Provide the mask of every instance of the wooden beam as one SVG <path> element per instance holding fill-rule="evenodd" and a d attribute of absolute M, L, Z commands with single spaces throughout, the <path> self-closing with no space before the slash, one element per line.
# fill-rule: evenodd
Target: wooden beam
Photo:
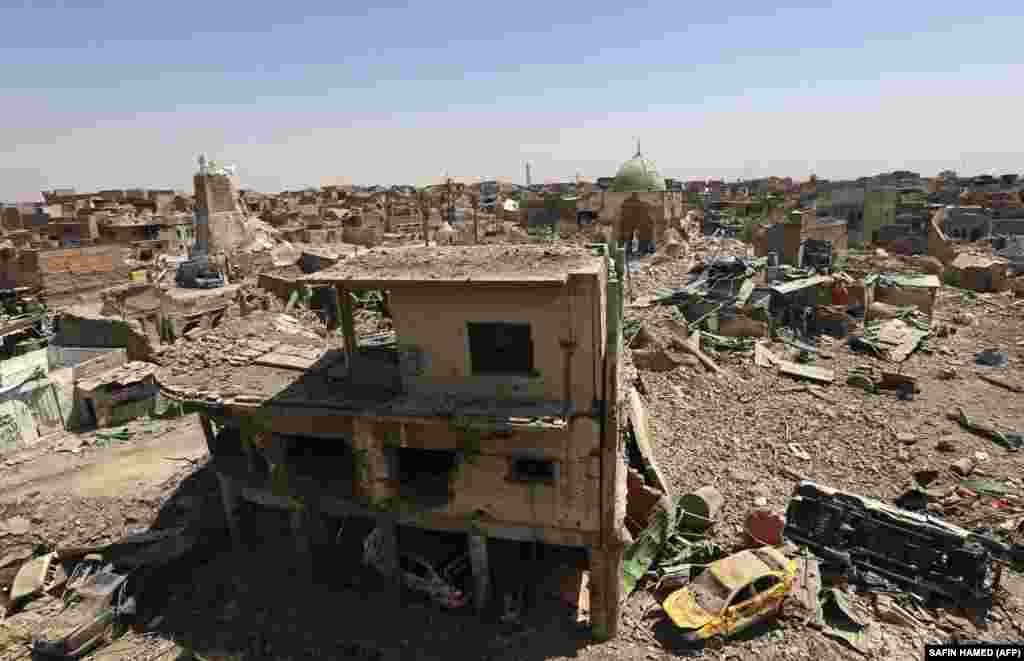
<path fill-rule="evenodd" d="M 777 362 L 779 372 L 783 374 L 804 378 L 823 383 L 833 383 L 835 376 L 834 371 L 830 369 L 798 364 L 789 361 L 779 360 Z"/>
<path fill-rule="evenodd" d="M 991 384 L 999 386 L 1013 392 L 1024 393 L 1024 387 L 1009 382 L 1002 379 L 978 372 L 976 374 L 978 378 Z"/>

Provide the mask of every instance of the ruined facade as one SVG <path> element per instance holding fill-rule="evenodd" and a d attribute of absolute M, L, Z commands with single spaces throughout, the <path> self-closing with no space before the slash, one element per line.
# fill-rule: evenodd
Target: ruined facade
<path fill-rule="evenodd" d="M 314 334 L 265 313 L 251 314 L 231 344 L 215 340 L 223 365 L 202 371 L 183 361 L 159 372 L 163 394 L 199 408 L 221 484 L 228 519 L 236 537 L 245 530 L 237 512 L 243 499 L 286 508 L 298 499 L 304 506 L 291 515 L 300 549 L 316 538 L 324 516 L 351 516 L 372 519 L 387 541 L 385 567 L 396 568 L 399 527 L 464 533 L 473 568 L 475 604 L 481 609 L 489 602 L 491 578 L 503 570 L 488 561 L 488 539 L 541 543 L 585 550 L 590 565 L 591 623 L 600 635 L 616 635 L 622 598 L 621 565 L 625 543 L 626 486 L 618 366 L 621 344 L 621 253 L 613 260 L 605 249 L 509 247 L 411 247 L 374 251 L 306 277 L 306 283 L 336 293 L 343 347 L 333 350 Z M 358 336 L 353 321 L 351 292 L 384 290 L 395 333 L 395 343 L 389 350 Z M 283 493 L 272 485 L 285 473 L 289 490 Z"/>
<path fill-rule="evenodd" d="M 833 255 L 848 250 L 848 237 L 846 221 L 832 218 L 818 219 L 812 211 L 805 213 L 795 213 L 790 220 L 772 225 L 760 225 L 755 227 L 752 237 L 755 256 L 763 257 L 773 252 L 777 255 L 779 262 L 793 266 L 800 266 L 801 246 L 807 240 L 830 242 Z"/>
<path fill-rule="evenodd" d="M 676 226 L 685 213 L 683 191 L 669 191 L 653 162 L 643 157 L 639 147 L 635 156 L 621 166 L 609 190 L 595 190 L 580 194 L 578 204 L 578 215 L 593 218 L 609 232 L 620 245 L 626 245 L 635 235 L 643 252 L 653 251 L 656 243 L 670 226 Z"/>

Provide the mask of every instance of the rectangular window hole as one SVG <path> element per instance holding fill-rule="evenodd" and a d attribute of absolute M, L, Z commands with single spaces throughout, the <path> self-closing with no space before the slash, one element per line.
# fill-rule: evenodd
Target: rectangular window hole
<path fill-rule="evenodd" d="M 511 477 L 513 481 L 550 484 L 555 482 L 557 477 L 557 464 L 553 461 L 528 457 L 520 457 L 513 460 Z"/>
<path fill-rule="evenodd" d="M 488 322 L 484 323 L 467 322 L 472 375 L 530 375 L 533 370 L 533 347 L 529 323 Z"/>
<path fill-rule="evenodd" d="M 450 484 L 451 474 L 458 464 L 456 451 L 440 450 L 427 450 L 415 448 L 396 448 L 393 453 L 396 458 L 400 495 L 421 503 L 442 505 L 448 502 L 450 497 Z"/>

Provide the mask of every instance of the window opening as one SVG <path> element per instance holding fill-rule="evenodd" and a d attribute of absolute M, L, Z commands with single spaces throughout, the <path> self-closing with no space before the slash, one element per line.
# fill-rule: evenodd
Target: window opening
<path fill-rule="evenodd" d="M 529 323 L 467 323 L 472 373 L 476 375 L 528 375 L 533 369 L 533 349 Z"/>

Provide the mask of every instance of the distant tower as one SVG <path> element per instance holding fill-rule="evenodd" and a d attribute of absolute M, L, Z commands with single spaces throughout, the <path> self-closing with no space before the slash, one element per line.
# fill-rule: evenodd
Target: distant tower
<path fill-rule="evenodd" d="M 208 171 L 207 168 L 207 161 L 205 153 L 200 153 L 198 157 L 199 174 L 206 175 Z"/>
<path fill-rule="evenodd" d="M 525 162 L 525 168 L 526 186 L 528 189 L 531 185 L 531 166 L 529 162 Z"/>

